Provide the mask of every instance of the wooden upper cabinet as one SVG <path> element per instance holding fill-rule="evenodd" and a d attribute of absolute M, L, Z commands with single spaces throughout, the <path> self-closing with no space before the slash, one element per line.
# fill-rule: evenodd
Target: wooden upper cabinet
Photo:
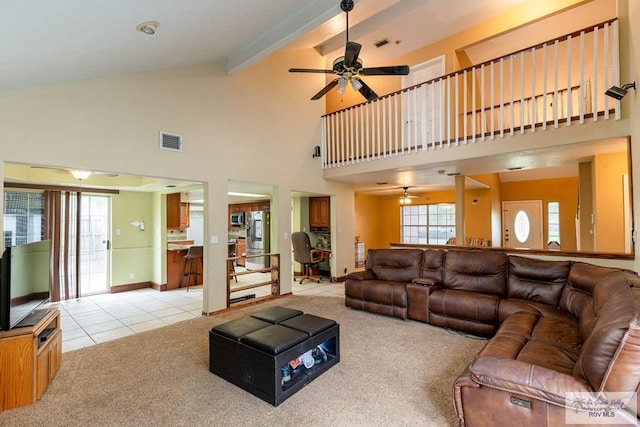
<path fill-rule="evenodd" d="M 190 207 L 189 203 L 180 203 L 180 228 L 188 228 L 190 224 Z"/>
<path fill-rule="evenodd" d="M 171 194 L 167 194 L 167 200 L 166 204 L 167 208 L 167 229 L 177 229 L 189 227 L 189 203 L 185 203 L 181 202 L 181 197 L 180 193 L 175 193 Z"/>
<path fill-rule="evenodd" d="M 313 197 L 309 199 L 309 224 L 312 231 L 329 231 L 330 227 L 330 197 L 327 196 L 323 197 Z"/>

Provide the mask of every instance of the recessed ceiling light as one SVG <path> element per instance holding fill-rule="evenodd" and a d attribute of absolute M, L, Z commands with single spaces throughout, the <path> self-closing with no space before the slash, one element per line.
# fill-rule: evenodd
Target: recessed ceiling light
<path fill-rule="evenodd" d="M 154 35 L 156 31 L 160 24 L 156 21 L 148 21 L 140 24 L 136 27 L 136 30 L 146 34 L 149 35 Z"/>

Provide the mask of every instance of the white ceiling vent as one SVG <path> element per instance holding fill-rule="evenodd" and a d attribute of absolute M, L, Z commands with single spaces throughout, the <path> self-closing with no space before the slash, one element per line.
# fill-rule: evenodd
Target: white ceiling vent
<path fill-rule="evenodd" d="M 182 151 L 182 139 L 181 135 L 172 134 L 165 132 L 160 131 L 160 148 L 165 150 L 176 151 Z"/>

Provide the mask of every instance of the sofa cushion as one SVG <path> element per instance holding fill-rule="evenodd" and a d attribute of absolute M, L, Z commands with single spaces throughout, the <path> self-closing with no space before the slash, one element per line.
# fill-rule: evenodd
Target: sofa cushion
<path fill-rule="evenodd" d="M 387 281 L 404 282 L 409 283 L 413 278 L 420 277 L 422 264 L 423 250 L 419 249 L 369 249 L 366 264 L 366 269 L 373 271 L 379 280 Z"/>
<path fill-rule="evenodd" d="M 433 280 L 433 282 L 438 283 L 442 282 L 444 274 L 444 265 L 445 251 L 438 249 L 425 249 L 423 252 L 423 258 L 420 276 L 422 278 L 428 278 Z"/>
<path fill-rule="evenodd" d="M 487 294 L 502 296 L 506 296 L 506 277 L 507 255 L 502 252 L 469 251 L 449 250 L 445 257 L 445 268 L 443 284 L 444 288 Z"/>
<path fill-rule="evenodd" d="M 581 262 L 575 262 L 570 269 L 567 285 L 564 287 L 560 301 L 560 308 L 568 312 L 577 318 L 580 318 L 581 313 L 588 305 L 592 303 L 592 296 L 595 286 L 607 275 L 617 270 L 611 268 L 598 266 Z"/>
<path fill-rule="evenodd" d="M 565 322 L 559 318 L 548 318 L 528 312 L 518 312 L 506 319 L 495 335 L 487 344 L 479 354 L 479 356 L 493 356 L 516 360 L 571 375 L 579 355 L 575 347 L 580 348 L 580 341 L 578 335 L 578 322 L 568 317 Z"/>
<path fill-rule="evenodd" d="M 513 298 L 508 298 L 500 300 L 499 311 L 499 322 L 501 323 L 514 313 L 523 311 L 545 316 L 563 316 L 568 315 L 567 313 L 562 311 L 557 308 L 542 303 L 534 302 L 525 299 Z"/>
<path fill-rule="evenodd" d="M 610 296 L 600 309 L 592 331 L 584 343 L 580 356 L 575 366 L 574 374 L 587 380 L 594 390 L 603 391 L 628 392 L 636 392 L 640 381 L 640 314 L 640 288 L 632 287 L 627 287 Z"/>
<path fill-rule="evenodd" d="M 440 289 L 430 292 L 429 309 L 431 313 L 445 315 L 449 317 L 464 319 L 497 325 L 497 317 L 499 300 L 498 296 L 470 292 L 450 289 Z"/>
<path fill-rule="evenodd" d="M 571 261 L 547 261 L 511 255 L 508 261 L 508 280 L 507 285 L 509 298 L 517 298 L 539 303 L 546 304 L 552 307 L 557 307 L 559 302 L 562 291 L 567 282 L 571 265 Z"/>
<path fill-rule="evenodd" d="M 408 283 L 402 282 L 398 282 L 374 280 L 364 280 L 362 281 L 350 281 L 345 284 L 345 296 L 356 299 L 368 301 L 376 303 L 407 308 L 406 287 Z"/>
<path fill-rule="evenodd" d="M 593 290 L 592 302 L 585 307 L 581 313 L 580 318 L 580 330 L 583 341 L 587 339 L 592 332 L 596 321 L 601 310 L 604 304 L 609 300 L 611 296 L 628 288 L 633 286 L 640 287 L 640 279 L 636 273 L 626 270 L 622 270 L 612 269 L 609 274 L 603 276 Z"/>

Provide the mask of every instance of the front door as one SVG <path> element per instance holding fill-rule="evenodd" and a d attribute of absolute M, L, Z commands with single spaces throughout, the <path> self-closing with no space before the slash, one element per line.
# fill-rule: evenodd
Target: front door
<path fill-rule="evenodd" d="M 543 249 L 542 205 L 542 201 L 537 200 L 525 201 L 503 202 L 503 247 L 508 248 L 535 249 Z"/>

